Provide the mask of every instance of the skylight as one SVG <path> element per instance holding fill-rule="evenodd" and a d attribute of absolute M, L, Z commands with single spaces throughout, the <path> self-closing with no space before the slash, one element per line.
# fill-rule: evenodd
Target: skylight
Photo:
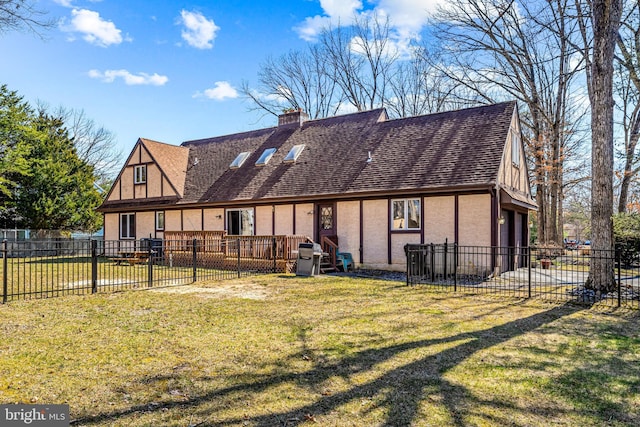
<path fill-rule="evenodd" d="M 294 145 L 284 159 L 283 162 L 288 163 L 294 163 L 302 152 L 306 145 L 302 144 L 298 144 L 300 145 Z"/>
<path fill-rule="evenodd" d="M 255 164 L 257 166 L 263 166 L 267 164 L 273 155 L 276 151 L 276 148 L 267 148 L 262 154 L 258 160 Z"/>
<path fill-rule="evenodd" d="M 230 165 L 229 167 L 232 169 L 239 168 L 246 160 L 250 154 L 250 152 L 241 152 L 234 160 Z"/>

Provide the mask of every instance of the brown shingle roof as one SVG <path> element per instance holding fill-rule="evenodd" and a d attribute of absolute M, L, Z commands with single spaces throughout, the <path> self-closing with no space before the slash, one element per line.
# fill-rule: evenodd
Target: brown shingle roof
<path fill-rule="evenodd" d="M 184 196 L 184 187 L 186 178 L 187 164 L 189 156 L 189 150 L 181 146 L 177 146 L 151 140 L 150 139 L 140 138 L 141 143 L 151 155 L 161 170 L 166 174 L 169 181 L 174 186 L 180 197 Z"/>
<path fill-rule="evenodd" d="M 188 171 L 186 178 L 184 196 L 180 203 L 217 202 L 354 194 L 437 189 L 468 186 L 490 185 L 495 183 L 513 113 L 516 106 L 513 101 L 494 105 L 403 119 L 383 120 L 386 115 L 382 109 L 305 122 L 301 127 L 294 124 L 209 139 L 185 142 L 182 146 L 189 149 L 189 165 L 197 156 L 199 163 Z M 305 144 L 305 148 L 294 165 L 281 162 L 295 144 Z M 256 168 L 255 163 L 265 148 L 277 148 L 277 152 L 266 166 Z M 252 152 L 243 166 L 237 169 L 230 169 L 229 165 L 239 153 L 245 151 Z M 373 161 L 366 162 L 370 152 Z"/>

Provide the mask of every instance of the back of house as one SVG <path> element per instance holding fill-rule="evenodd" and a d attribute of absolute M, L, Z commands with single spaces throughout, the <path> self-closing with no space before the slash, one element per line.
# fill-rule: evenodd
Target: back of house
<path fill-rule="evenodd" d="M 531 194 L 518 114 L 515 101 L 403 119 L 389 119 L 384 108 L 311 121 L 302 110 L 280 115 L 277 126 L 243 133 L 185 142 L 179 147 L 141 138 L 137 142 L 100 209 L 105 216 L 105 239 L 125 242 L 143 238 L 169 238 L 185 232 L 215 232 L 235 236 L 305 236 L 316 242 L 331 241 L 343 252 L 351 252 L 357 267 L 400 270 L 405 268 L 404 246 L 408 243 L 454 243 L 478 246 L 528 246 L 529 211 L 536 208 Z"/>

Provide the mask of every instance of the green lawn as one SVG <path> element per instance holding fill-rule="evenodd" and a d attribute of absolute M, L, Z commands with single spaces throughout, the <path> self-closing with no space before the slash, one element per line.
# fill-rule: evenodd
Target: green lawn
<path fill-rule="evenodd" d="M 69 403 L 74 425 L 135 426 L 281 426 L 304 425 L 341 426 L 426 426 L 565 425 L 569 426 L 640 425 L 640 333 L 638 312 L 546 304 L 540 302 L 438 293 L 394 282 L 336 277 L 301 278 L 288 275 L 270 275 L 170 288 L 14 302 L 0 307 L 0 403 Z"/>

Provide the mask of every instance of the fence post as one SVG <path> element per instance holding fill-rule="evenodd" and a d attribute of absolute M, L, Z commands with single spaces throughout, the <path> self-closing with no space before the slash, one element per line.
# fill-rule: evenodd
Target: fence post
<path fill-rule="evenodd" d="M 617 264 L 617 293 L 618 297 L 617 306 L 621 308 L 621 253 L 620 246 L 616 246 L 615 249 L 615 256 Z"/>
<path fill-rule="evenodd" d="M 430 275 L 431 283 L 432 285 L 435 281 L 435 246 L 432 242 L 430 245 Z"/>
<path fill-rule="evenodd" d="M 458 256 L 458 243 L 454 241 L 454 292 L 457 292 L 457 276 Z"/>
<path fill-rule="evenodd" d="M 241 241 L 239 237 L 237 240 L 237 270 L 238 278 L 242 277 L 241 276 L 241 252 L 240 247 Z"/>
<path fill-rule="evenodd" d="M 444 246 L 443 263 L 444 261 L 443 270 L 443 279 L 446 283 L 447 277 L 447 268 L 448 248 L 448 239 L 445 239 Z"/>
<path fill-rule="evenodd" d="M 2 280 L 3 284 L 3 297 L 2 301 L 4 305 L 7 301 L 8 285 L 8 244 L 5 238 L 2 243 L 3 272 L 3 276 Z"/>
<path fill-rule="evenodd" d="M 97 293 L 98 289 L 98 273 L 97 244 L 97 240 L 91 240 L 91 293 Z"/>
<path fill-rule="evenodd" d="M 409 246 L 410 245 L 406 244 L 404 245 L 404 249 L 406 256 L 406 285 L 409 286 L 410 280 L 409 276 L 410 272 L 410 259 L 411 255 L 409 252 Z"/>
<path fill-rule="evenodd" d="M 527 257 L 526 260 L 528 268 L 528 298 L 531 298 L 531 252 L 531 248 L 530 246 L 526 248 Z"/>
<path fill-rule="evenodd" d="M 275 235 L 272 240 L 272 244 L 273 264 L 273 272 L 274 274 L 277 273 L 277 241 Z"/>
<path fill-rule="evenodd" d="M 193 268 L 193 273 L 192 271 L 193 277 L 192 277 L 194 284 L 197 280 L 197 239 L 194 238 L 192 242 L 192 248 Z"/>
<path fill-rule="evenodd" d="M 147 264 L 148 262 L 148 287 L 152 287 L 153 285 L 153 261 L 152 240 L 150 239 L 146 241 L 148 242 L 147 252 L 148 258 Z"/>

